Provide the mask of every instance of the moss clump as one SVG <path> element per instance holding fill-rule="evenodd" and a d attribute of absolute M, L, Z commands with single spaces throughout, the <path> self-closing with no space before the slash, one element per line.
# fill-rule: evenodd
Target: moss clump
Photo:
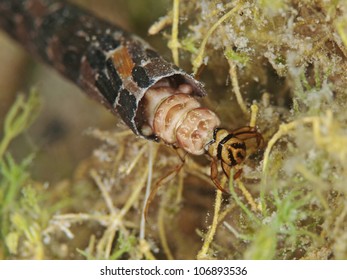
<path fill-rule="evenodd" d="M 0 250 L 0 255 L 3 258 L 10 256 L 29 257 L 41 259 L 44 255 L 43 250 L 43 242 L 41 238 L 41 233 L 48 221 L 45 217 L 43 209 L 40 208 L 38 197 L 34 187 L 35 183 L 30 180 L 30 176 L 28 168 L 33 159 L 33 155 L 27 156 L 18 163 L 8 150 L 10 145 L 14 139 L 29 127 L 37 115 L 39 102 L 38 95 L 36 90 L 32 90 L 27 100 L 25 100 L 24 95 L 19 95 L 16 101 L 8 113 L 4 122 L 3 135 L 0 144 L 0 234 L 1 241 Z"/>

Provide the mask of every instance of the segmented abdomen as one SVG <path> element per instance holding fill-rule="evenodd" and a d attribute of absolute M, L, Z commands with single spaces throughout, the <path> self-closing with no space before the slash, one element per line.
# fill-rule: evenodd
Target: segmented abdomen
<path fill-rule="evenodd" d="M 176 89 L 170 85 L 170 81 L 164 79 L 146 92 L 144 99 L 146 103 L 144 114 L 147 121 L 149 134 L 154 134 L 167 143 L 181 148 L 190 154 L 201 155 L 205 153 L 208 145 L 211 142 L 215 128 L 219 126 L 220 121 L 216 114 L 207 108 L 203 108 L 199 102 L 193 97 L 188 94 L 192 92 L 192 87 L 187 84 L 183 84 Z"/>
<path fill-rule="evenodd" d="M 138 135 L 149 138 L 158 136 L 144 131 L 144 112 L 141 108 L 141 102 L 146 92 L 163 79 L 169 81 L 171 87 L 177 88 L 181 85 L 187 85 L 191 88 L 189 94 L 197 96 L 205 95 L 202 85 L 182 70 L 161 58 L 148 44 L 141 39 L 108 22 L 97 18 L 85 10 L 62 1 L 44 0 L 0 0 L 0 27 L 25 46 L 28 51 L 56 69 L 63 75 L 74 82 L 92 97 L 98 100 L 114 112 L 118 113 L 126 124 Z"/>

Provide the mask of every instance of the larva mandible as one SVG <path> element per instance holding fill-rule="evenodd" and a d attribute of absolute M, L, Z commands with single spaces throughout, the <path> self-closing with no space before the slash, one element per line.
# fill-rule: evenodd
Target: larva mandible
<path fill-rule="evenodd" d="M 232 132 L 219 128 L 220 121 L 216 114 L 210 110 L 202 107 L 197 98 L 206 95 L 202 84 L 176 66 L 166 61 L 148 44 L 140 38 L 123 30 L 115 25 L 103 20 L 80 8 L 64 1 L 46 0 L 0 0 L 0 27 L 40 60 L 51 66 L 113 112 L 118 114 L 135 134 L 148 139 L 159 140 L 195 155 L 208 154 L 211 159 L 211 178 L 217 187 L 222 190 L 217 177 L 217 163 L 220 159 L 223 172 L 229 177 L 230 168 L 238 165 L 245 160 L 246 148 L 244 140 L 255 137 L 258 143 L 261 136 L 255 128 L 245 127 Z"/>

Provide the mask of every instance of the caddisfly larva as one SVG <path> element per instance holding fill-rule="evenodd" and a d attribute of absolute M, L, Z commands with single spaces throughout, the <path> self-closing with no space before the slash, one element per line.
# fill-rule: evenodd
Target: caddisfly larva
<path fill-rule="evenodd" d="M 150 88 L 146 93 L 141 103 L 144 117 L 146 121 L 141 130 L 144 135 L 154 135 L 166 143 L 182 149 L 190 154 L 197 155 L 207 154 L 211 159 L 211 179 L 220 190 L 224 191 L 217 178 L 218 173 L 217 162 L 220 161 L 225 175 L 229 176 L 231 168 L 240 164 L 246 159 L 246 146 L 244 140 L 252 138 L 256 138 L 258 145 L 261 140 L 261 134 L 253 127 L 246 126 L 231 132 L 225 129 L 219 127 L 220 121 L 217 115 L 212 111 L 201 106 L 197 99 L 191 96 L 192 88 L 189 84 L 181 84 L 175 87 L 170 83 L 170 79 L 165 78 Z M 235 173 L 235 178 L 240 175 L 241 169 Z"/>
<path fill-rule="evenodd" d="M 251 138 L 261 139 L 261 135 L 252 127 L 246 127 L 233 131 L 219 128 L 220 121 L 216 114 L 210 110 L 202 107 L 197 98 L 206 95 L 202 84 L 181 69 L 160 57 L 152 47 L 140 38 L 78 7 L 64 1 L 46 0 L 0 0 L 0 27 L 27 49 L 31 54 L 52 67 L 81 88 L 85 92 L 108 108 L 114 113 L 119 115 L 135 134 L 148 139 L 161 140 L 168 144 L 182 149 L 188 153 L 196 155 L 207 154 L 211 159 L 211 179 L 219 189 L 223 190 L 217 178 L 218 172 L 217 164 L 220 160 L 224 173 L 228 176 L 231 168 L 243 162 L 246 156 L 246 147 L 244 140 Z M 239 176 L 239 170 L 235 176 Z"/>

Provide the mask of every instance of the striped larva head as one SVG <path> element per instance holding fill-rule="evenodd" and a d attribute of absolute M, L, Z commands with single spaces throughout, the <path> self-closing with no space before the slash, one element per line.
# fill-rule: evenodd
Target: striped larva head
<path fill-rule="evenodd" d="M 239 166 L 246 158 L 246 145 L 245 141 L 247 141 L 253 138 L 256 140 L 257 146 L 259 146 L 262 140 L 261 134 L 257 131 L 255 127 L 245 126 L 231 132 L 227 130 L 219 128 L 214 129 L 213 136 L 212 140 L 205 146 L 206 153 L 211 157 L 211 179 L 219 190 L 223 192 L 227 192 L 222 186 L 218 178 L 218 168 L 217 164 L 220 160 L 222 170 L 227 177 L 229 177 L 232 170 L 236 171 L 233 176 L 234 179 L 237 179 L 240 175 L 243 169 Z"/>
<path fill-rule="evenodd" d="M 232 134 L 229 134 L 224 140 L 226 140 L 226 142 L 220 141 L 218 145 L 218 150 L 220 150 L 220 157 L 221 161 L 229 166 L 235 166 L 243 162 L 246 156 L 246 146 L 244 142 L 236 137 Z"/>
<path fill-rule="evenodd" d="M 208 153 L 210 156 L 222 161 L 223 166 L 225 164 L 231 167 L 239 164 L 243 162 L 246 157 L 246 146 L 244 141 L 240 139 L 233 133 L 231 133 L 224 129 L 217 128 L 214 132 L 213 141 L 208 148 Z"/>

